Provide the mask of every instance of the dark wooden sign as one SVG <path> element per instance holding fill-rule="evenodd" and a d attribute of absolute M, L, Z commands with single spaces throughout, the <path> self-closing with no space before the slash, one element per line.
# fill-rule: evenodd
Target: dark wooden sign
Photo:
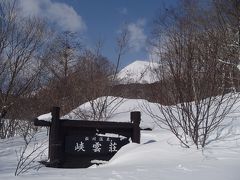
<path fill-rule="evenodd" d="M 106 161 L 110 160 L 115 153 L 123 146 L 127 144 L 131 141 L 136 143 L 140 143 L 140 127 L 139 127 L 141 116 L 139 111 L 131 112 L 130 118 L 131 122 L 111 122 L 95 121 L 60 119 L 60 108 L 54 107 L 52 110 L 52 121 L 48 122 L 36 119 L 33 121 L 36 126 L 50 126 L 49 143 L 49 162 L 45 162 L 45 165 L 51 167 L 63 167 L 67 168 L 88 167 L 92 165 L 92 160 L 102 160 Z"/>
<path fill-rule="evenodd" d="M 129 139 L 126 137 L 122 137 L 118 138 L 116 137 L 96 136 L 66 136 L 65 139 L 65 152 L 72 154 L 78 154 L 87 155 L 96 154 L 100 155 L 107 154 L 114 154 L 123 146 L 129 143 Z"/>

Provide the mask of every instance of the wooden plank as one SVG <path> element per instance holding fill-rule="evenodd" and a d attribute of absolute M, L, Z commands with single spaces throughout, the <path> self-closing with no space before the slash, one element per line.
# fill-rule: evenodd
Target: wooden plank
<path fill-rule="evenodd" d="M 46 121 L 42 120 L 38 120 L 36 117 L 33 121 L 34 121 L 34 125 L 36 126 L 40 126 L 49 127 L 51 126 L 51 122 Z"/>
<path fill-rule="evenodd" d="M 135 112 L 131 112 L 130 117 L 132 123 L 133 121 L 133 130 L 132 137 L 132 141 L 136 143 L 140 143 L 140 128 L 139 124 L 140 126 L 141 117 L 141 113 L 138 111 L 133 111 Z"/>
<path fill-rule="evenodd" d="M 61 119 L 61 125 L 65 127 L 82 127 L 91 128 L 108 129 L 132 129 L 134 125 L 132 124 L 134 123 L 120 122 L 111 122 L 93 121 L 77 120 L 73 120 Z"/>
<path fill-rule="evenodd" d="M 54 164 L 55 167 L 61 167 L 61 166 L 64 161 L 64 145 L 63 147 L 64 141 L 64 135 L 62 134 L 60 121 L 59 116 L 60 118 L 60 108 L 58 107 L 53 107 L 51 112 L 52 114 L 52 123 L 50 128 L 49 143 L 49 156 L 50 162 Z"/>

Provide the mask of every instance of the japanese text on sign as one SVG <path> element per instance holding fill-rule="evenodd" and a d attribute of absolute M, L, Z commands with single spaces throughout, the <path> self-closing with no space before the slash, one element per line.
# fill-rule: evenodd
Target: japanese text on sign
<path fill-rule="evenodd" d="M 91 153 L 106 153 L 104 154 L 111 153 L 116 153 L 120 148 L 130 142 L 129 141 L 127 138 L 105 137 L 106 136 L 97 136 L 91 137 L 87 136 L 79 137 L 73 137 L 69 136 L 67 137 L 66 138 L 65 151 L 71 153 Z"/>

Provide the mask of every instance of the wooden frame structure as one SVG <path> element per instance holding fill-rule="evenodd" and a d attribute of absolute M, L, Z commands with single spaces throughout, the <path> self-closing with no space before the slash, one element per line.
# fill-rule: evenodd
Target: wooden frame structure
<path fill-rule="evenodd" d="M 50 127 L 49 142 L 49 162 L 45 162 L 45 165 L 51 167 L 78 168 L 83 168 L 91 166 L 93 160 L 101 160 L 108 161 L 117 151 L 120 147 L 128 143 L 130 138 L 133 143 L 140 143 L 140 128 L 141 114 L 138 110 L 130 113 L 130 118 L 131 122 L 117 122 L 95 121 L 78 120 L 60 119 L 60 107 L 53 107 L 51 111 L 52 117 L 52 121 L 50 122 L 34 119 L 34 126 L 41 126 Z M 87 138 L 89 144 L 94 142 L 89 140 L 91 138 L 96 141 L 96 137 L 103 141 L 109 140 L 110 145 L 116 145 L 117 143 L 112 141 L 118 141 L 118 147 L 117 146 L 109 152 L 100 152 L 101 148 L 99 147 L 98 151 L 90 153 L 85 150 L 83 145 L 84 145 L 82 140 L 83 137 Z M 75 148 L 76 153 L 72 147 L 67 147 L 76 139 L 81 139 L 79 143 Z M 120 137 L 125 137 L 125 139 L 116 138 L 108 137 L 107 134 L 115 134 Z M 99 142 L 95 142 L 100 146 Z M 100 136 L 103 135 L 104 137 Z"/>

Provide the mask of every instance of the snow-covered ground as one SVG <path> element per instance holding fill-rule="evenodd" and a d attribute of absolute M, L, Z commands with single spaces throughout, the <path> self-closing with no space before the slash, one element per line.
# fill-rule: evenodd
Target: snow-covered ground
<path fill-rule="evenodd" d="M 198 150 L 193 146 L 187 149 L 180 146 L 178 141 L 169 131 L 158 128 L 148 114 L 143 111 L 142 107 L 148 103 L 146 100 L 123 99 L 117 110 L 113 114 L 109 121 L 129 121 L 129 112 L 135 110 L 140 110 L 142 113 L 142 127 L 151 127 L 154 131 L 141 131 L 141 144 L 137 144 L 131 143 L 125 146 L 106 164 L 99 166 L 95 166 L 85 169 L 59 169 L 42 167 L 38 171 L 33 169 L 28 172 L 17 177 L 14 177 L 14 172 L 16 167 L 17 161 L 16 151 L 20 149 L 24 143 L 23 139 L 19 137 L 12 138 L 4 140 L 0 140 L 0 180 L 17 179 L 38 179 L 55 180 L 67 179 L 96 180 L 182 180 L 216 180 L 240 180 L 240 174 L 240 114 L 237 108 L 235 112 L 229 115 L 225 121 L 234 120 L 226 130 L 228 136 L 212 143 L 202 150 Z M 48 136 L 46 130 L 42 129 L 36 136 L 29 150 L 30 151 L 32 146 L 37 143 L 41 145 L 43 141 L 47 145 Z M 41 158 L 47 158 L 47 149 Z M 154 110 L 154 104 L 149 104 Z M 73 111 L 69 115 L 74 116 Z M 239 103 L 234 107 L 239 107 Z M 88 106 L 86 103 L 84 106 Z"/>
<path fill-rule="evenodd" d="M 155 69 L 159 67 L 158 63 L 151 62 L 145 61 L 141 61 L 137 60 L 125 67 L 117 74 L 117 78 L 118 78 L 121 84 L 135 83 L 139 83 L 143 84 L 148 83 L 153 83 L 159 80 L 154 72 Z"/>

